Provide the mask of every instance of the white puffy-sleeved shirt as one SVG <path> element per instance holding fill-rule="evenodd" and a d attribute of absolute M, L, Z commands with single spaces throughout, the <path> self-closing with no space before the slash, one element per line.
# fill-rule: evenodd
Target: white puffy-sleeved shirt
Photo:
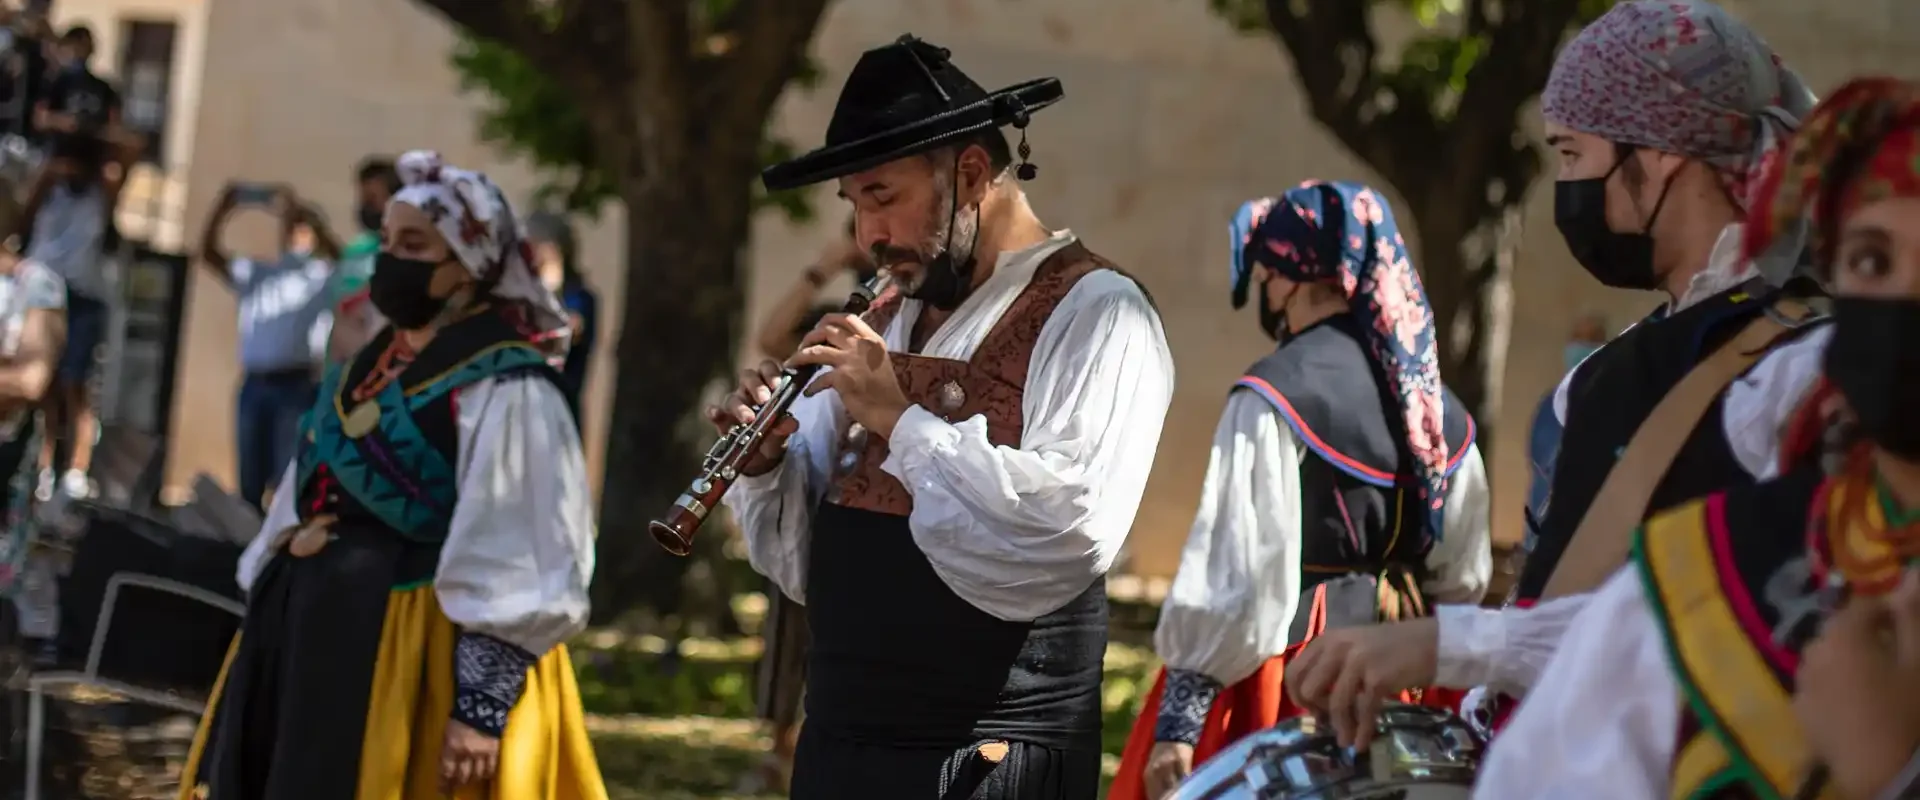
<path fill-rule="evenodd" d="M 1155 648 L 1169 669 L 1198 672 L 1221 685 L 1230 685 L 1251 676 L 1260 665 L 1285 649 L 1301 591 L 1302 536 L 1300 466 L 1310 453 L 1267 401 L 1248 389 L 1230 392 L 1214 438 L 1201 499 L 1155 634 Z M 1474 603 L 1484 594 L 1492 572 L 1489 525 L 1490 498 L 1484 465 L 1476 445 L 1472 445 L 1449 480 L 1444 511 L 1445 534 L 1425 559 L 1430 576 L 1420 587 L 1430 600 L 1447 603 Z"/>
<path fill-rule="evenodd" d="M 1437 684 L 1456 688 L 1487 686 L 1518 697 L 1536 682 L 1575 616 L 1580 613 L 1590 596 L 1577 595 L 1548 601 L 1530 609 L 1486 609 L 1473 606 L 1441 606 L 1435 609 L 1439 624 Z M 1819 375 L 1820 359 L 1831 331 L 1822 328 L 1776 348 L 1727 388 L 1722 407 L 1723 430 L 1735 458 L 1756 480 L 1776 477 L 1780 433 Z M 1740 224 L 1723 230 L 1706 268 L 1692 280 L 1687 293 L 1669 308 L 1676 312 L 1748 281 L 1757 274 L 1739 258 Z M 1567 379 L 1563 379 L 1555 394 L 1554 412 L 1562 424 L 1565 420 Z"/>
<path fill-rule="evenodd" d="M 1110 569 L 1133 522 L 1155 454 L 1174 383 L 1172 359 L 1158 315 L 1138 285 L 1118 272 L 1100 269 L 1078 280 L 1039 331 L 1023 392 L 1021 445 L 1015 449 L 990 443 L 985 418 L 977 416 L 950 424 L 928 410 L 913 406 L 897 421 L 882 470 L 898 479 L 912 495 L 910 533 L 943 583 L 969 604 L 998 619 L 1027 622 L 1058 609 Z M 797 602 L 805 602 L 811 514 L 823 495 L 849 419 L 836 391 L 799 399 L 790 410 L 799 426 L 780 465 L 764 475 L 739 479 L 725 498 L 744 532 L 751 564 Z M 994 270 L 929 338 L 920 355 L 966 361 L 1027 286 L 1042 261 L 1075 238 L 1063 230 L 1037 246 L 1000 255 Z M 889 349 L 905 353 L 921 303 L 907 298 L 883 334 Z"/>
<path fill-rule="evenodd" d="M 458 435 L 458 498 L 433 583 L 443 613 L 465 631 L 490 636 L 539 656 L 584 629 L 589 611 L 588 587 L 595 564 L 593 506 L 580 439 L 564 396 L 552 382 L 532 375 L 482 379 L 461 388 L 455 397 Z M 239 560 L 237 582 L 248 591 L 269 559 L 273 534 L 297 524 L 295 466 L 290 464 L 280 481 L 261 531 Z"/>

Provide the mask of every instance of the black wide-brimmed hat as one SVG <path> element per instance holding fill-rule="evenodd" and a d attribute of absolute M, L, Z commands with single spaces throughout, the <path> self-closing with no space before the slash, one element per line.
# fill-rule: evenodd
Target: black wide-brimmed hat
<path fill-rule="evenodd" d="M 924 153 L 976 133 L 1009 125 L 1024 129 L 1032 112 L 1057 102 L 1064 94 L 1058 78 L 1038 78 L 990 93 L 950 62 L 950 52 L 907 34 L 893 43 L 866 51 L 851 71 L 837 101 L 823 147 L 767 169 L 761 174 L 765 187 L 776 192 L 843 177 L 903 157 Z"/>

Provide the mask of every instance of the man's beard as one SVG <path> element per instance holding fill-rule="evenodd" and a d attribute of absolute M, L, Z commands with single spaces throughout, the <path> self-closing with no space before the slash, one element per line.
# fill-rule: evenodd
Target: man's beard
<path fill-rule="evenodd" d="M 977 209 L 955 211 L 950 178 L 936 177 L 935 190 L 940 200 L 930 215 L 929 224 L 930 234 L 915 248 L 889 247 L 875 251 L 875 263 L 889 265 L 912 263 L 921 267 L 917 274 L 901 283 L 905 295 L 944 311 L 952 311 L 970 294 L 974 267 L 973 253 L 979 232 L 979 213 Z"/>

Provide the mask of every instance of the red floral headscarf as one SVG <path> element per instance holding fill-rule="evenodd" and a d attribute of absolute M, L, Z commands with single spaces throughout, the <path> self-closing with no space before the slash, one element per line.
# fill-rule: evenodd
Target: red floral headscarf
<path fill-rule="evenodd" d="M 1888 77 L 1866 77 L 1848 82 L 1811 113 L 1793 139 L 1784 158 L 1764 176 L 1744 234 L 1744 250 L 1749 253 L 1764 251 L 1780 234 L 1804 220 L 1811 221 L 1814 253 L 1820 270 L 1828 269 L 1837 225 L 1849 212 L 1863 204 L 1892 197 L 1920 197 L 1920 83 Z"/>

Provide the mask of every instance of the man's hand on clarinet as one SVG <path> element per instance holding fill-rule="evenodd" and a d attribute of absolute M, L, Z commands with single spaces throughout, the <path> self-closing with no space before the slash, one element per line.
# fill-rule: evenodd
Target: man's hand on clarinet
<path fill-rule="evenodd" d="M 1437 669 L 1438 623 L 1433 617 L 1414 620 L 1327 631 L 1309 643 L 1288 666 L 1287 688 L 1294 701 L 1332 724 L 1342 746 L 1366 747 L 1375 732 L 1375 718 L 1385 699 L 1406 690 L 1432 684 Z"/>
<path fill-rule="evenodd" d="M 758 367 L 741 370 L 739 387 L 726 396 L 719 405 L 709 407 L 705 413 L 722 437 L 736 425 L 751 424 L 755 418 L 755 408 L 769 401 L 782 372 L 781 366 L 775 361 L 765 360 Z M 790 416 L 784 416 L 771 426 L 761 443 L 759 451 L 742 469 L 747 476 L 762 475 L 776 467 L 784 457 L 787 439 L 798 429 L 798 422 Z"/>
<path fill-rule="evenodd" d="M 883 337 L 855 314 L 836 313 L 827 315 L 802 341 L 800 350 L 788 362 L 792 366 L 815 365 L 831 369 L 806 388 L 805 395 L 810 396 L 830 388 L 837 392 L 850 417 L 876 435 L 889 439 L 900 416 L 911 406 L 897 380 Z"/>

